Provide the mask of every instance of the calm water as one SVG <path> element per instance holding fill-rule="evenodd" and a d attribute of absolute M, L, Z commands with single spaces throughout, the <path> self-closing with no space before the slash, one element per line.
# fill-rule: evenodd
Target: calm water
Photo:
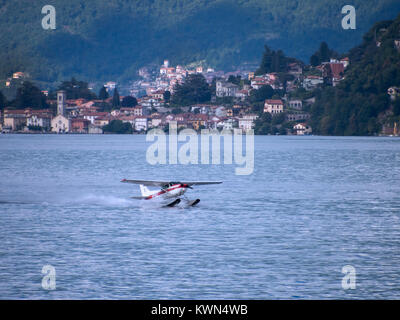
<path fill-rule="evenodd" d="M 307 299 L 350 298 L 400 298 L 400 185 L 399 181 L 400 139 L 392 138 L 276 137 L 255 137 L 255 170 L 251 176 L 235 176 L 234 165 L 176 165 L 150 166 L 144 158 L 148 145 L 144 136 L 32 135 L 0 135 L 0 299 L 92 299 L 96 298 L 125 299 L 268 299 L 295 298 Z M 200 206 L 193 208 L 162 208 L 156 203 L 128 199 L 139 194 L 138 186 L 119 183 L 122 178 L 213 180 L 223 180 L 224 184 L 213 187 L 195 187 L 190 198 L 201 197 Z M 56 268 L 56 291 L 42 290 L 42 267 L 49 264 Z M 342 270 L 344 265 L 352 265 L 356 270 L 356 290 L 342 290 Z"/>

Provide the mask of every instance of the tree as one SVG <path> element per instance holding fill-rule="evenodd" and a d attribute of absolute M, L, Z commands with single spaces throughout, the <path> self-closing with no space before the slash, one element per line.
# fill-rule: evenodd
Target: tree
<path fill-rule="evenodd" d="M 241 81 L 241 77 L 240 75 L 236 76 L 231 75 L 229 76 L 227 81 L 234 84 L 239 85 L 240 85 Z"/>
<path fill-rule="evenodd" d="M 317 66 L 323 62 L 329 62 L 331 57 L 332 58 L 336 58 L 338 57 L 338 53 L 333 50 L 331 50 L 326 42 L 321 42 L 321 43 L 318 50 L 310 57 L 310 63 L 313 67 Z"/>
<path fill-rule="evenodd" d="M 319 65 L 320 61 L 319 57 L 315 54 L 313 54 L 310 59 L 310 62 L 311 66 L 315 67 Z"/>
<path fill-rule="evenodd" d="M 171 96 L 171 92 L 167 90 L 166 90 L 163 95 L 164 100 L 167 104 L 170 100 Z"/>
<path fill-rule="evenodd" d="M 174 89 L 174 93 L 171 99 L 171 103 L 179 106 L 192 105 L 190 104 L 202 103 L 210 101 L 211 97 L 211 90 L 203 75 L 199 74 L 190 74 L 185 80 L 183 84 L 177 84 Z"/>
<path fill-rule="evenodd" d="M 126 96 L 122 99 L 121 106 L 124 107 L 135 107 L 138 103 L 136 98 L 131 96 Z"/>
<path fill-rule="evenodd" d="M 99 94 L 99 99 L 103 100 L 103 101 L 107 99 L 109 96 L 109 95 L 105 86 L 104 86 L 100 89 Z"/>
<path fill-rule="evenodd" d="M 271 133 L 271 125 L 272 117 L 270 113 L 262 113 L 260 117 L 255 121 L 255 127 L 254 129 L 256 134 L 266 135 Z"/>
<path fill-rule="evenodd" d="M 123 122 L 120 120 L 113 120 L 107 125 L 103 126 L 103 130 L 104 132 L 122 134 L 129 134 L 133 132 L 132 125 L 128 122 Z"/>
<path fill-rule="evenodd" d="M 272 118 L 271 124 L 272 123 L 274 125 L 278 125 L 284 123 L 286 116 L 287 115 L 283 112 L 281 113 L 275 114 Z"/>
<path fill-rule="evenodd" d="M 173 114 L 178 114 L 182 113 L 182 109 L 178 107 L 179 108 L 173 108 L 171 112 Z"/>
<path fill-rule="evenodd" d="M 7 103 L 6 97 L 5 97 L 1 91 L 0 92 L 0 110 L 4 109 L 6 107 Z"/>
<path fill-rule="evenodd" d="M 16 108 L 21 109 L 29 107 L 35 109 L 48 108 L 48 105 L 46 101 L 46 97 L 41 91 L 41 90 L 32 83 L 28 81 L 24 81 L 21 87 L 17 88 L 16 97 L 13 104 Z"/>
<path fill-rule="evenodd" d="M 320 45 L 319 52 L 319 58 L 321 62 L 326 62 L 330 60 L 330 57 L 331 51 L 328 46 L 326 42 L 322 42 Z"/>
<path fill-rule="evenodd" d="M 63 81 L 61 85 L 58 88 L 58 90 L 62 90 L 66 91 L 67 99 L 77 99 L 81 98 L 89 100 L 91 100 L 96 98 L 96 94 L 91 91 L 88 87 L 88 83 L 87 83 L 83 81 L 79 81 L 72 77 L 70 81 Z"/>
<path fill-rule="evenodd" d="M 289 59 L 285 57 L 284 53 L 280 50 L 276 51 L 272 50 L 266 45 L 265 44 L 265 49 L 261 63 L 259 67 L 256 71 L 257 75 L 269 73 L 274 72 L 286 72 L 287 70 L 287 66 L 289 62 Z"/>
<path fill-rule="evenodd" d="M 393 114 L 396 116 L 400 116 L 400 99 L 398 96 L 397 98 L 393 103 Z"/>
<path fill-rule="evenodd" d="M 264 85 L 257 90 L 252 90 L 249 97 L 251 102 L 261 102 L 271 98 L 274 94 L 275 91 L 274 90 L 270 85 Z"/>
<path fill-rule="evenodd" d="M 119 107 L 120 105 L 120 98 L 119 93 L 117 88 L 115 88 L 112 101 L 112 106 L 115 107 Z"/>

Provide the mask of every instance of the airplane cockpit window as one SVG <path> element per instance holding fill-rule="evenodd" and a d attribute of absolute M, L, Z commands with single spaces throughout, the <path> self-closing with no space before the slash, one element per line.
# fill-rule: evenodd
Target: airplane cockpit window
<path fill-rule="evenodd" d="M 178 182 L 171 182 L 167 184 L 165 184 L 162 188 L 162 189 L 166 189 L 173 186 L 174 185 L 181 184 Z"/>

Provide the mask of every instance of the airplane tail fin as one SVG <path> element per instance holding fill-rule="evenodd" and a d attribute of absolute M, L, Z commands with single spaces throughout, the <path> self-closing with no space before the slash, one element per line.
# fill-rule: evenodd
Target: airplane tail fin
<path fill-rule="evenodd" d="M 140 185 L 140 190 L 143 197 L 146 197 L 152 195 L 152 192 L 145 186 L 141 184 Z"/>

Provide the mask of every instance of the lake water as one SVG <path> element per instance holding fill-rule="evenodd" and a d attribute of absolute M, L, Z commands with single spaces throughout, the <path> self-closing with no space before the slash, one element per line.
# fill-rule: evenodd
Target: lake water
<path fill-rule="evenodd" d="M 0 135 L 0 299 L 27 299 L 294 299 L 400 298 L 400 139 L 392 138 L 340 137 L 295 137 L 255 136 L 255 172 L 248 176 L 234 175 L 235 165 L 149 165 L 146 160 L 146 149 L 150 144 L 143 135 Z M 197 207 L 161 208 L 158 202 L 128 199 L 133 195 L 139 195 L 139 186 L 120 183 L 121 178 L 189 180 L 223 180 L 223 185 L 194 188 L 187 196 L 202 199 Z M 56 290 L 50 291 L 42 289 L 43 265 L 52 265 L 56 271 Z M 342 267 L 352 265 L 356 271 L 356 289 L 342 289 Z"/>

